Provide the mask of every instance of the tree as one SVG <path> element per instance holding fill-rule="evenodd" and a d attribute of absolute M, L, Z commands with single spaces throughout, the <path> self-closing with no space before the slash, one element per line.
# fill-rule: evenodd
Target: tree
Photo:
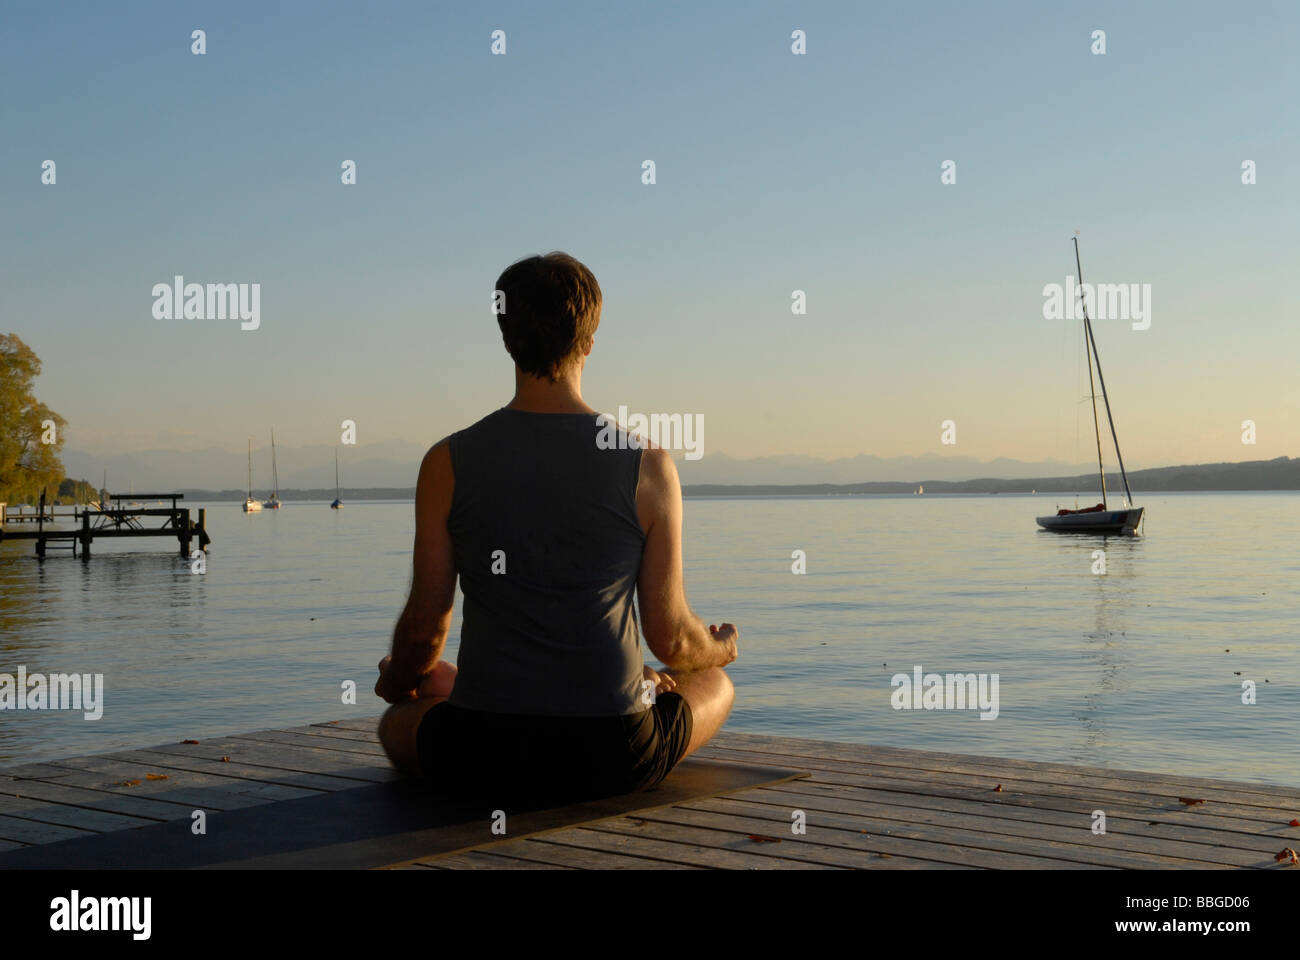
<path fill-rule="evenodd" d="M 37 400 L 33 392 L 33 383 L 42 368 L 39 358 L 16 334 L 0 335 L 0 500 L 12 503 L 34 501 L 44 489 L 48 498 L 53 499 L 65 471 L 58 455 L 63 443 L 63 429 L 67 420 Z"/>

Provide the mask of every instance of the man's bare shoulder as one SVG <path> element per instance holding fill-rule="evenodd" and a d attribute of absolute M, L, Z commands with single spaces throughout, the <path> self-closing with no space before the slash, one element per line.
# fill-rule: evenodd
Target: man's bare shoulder
<path fill-rule="evenodd" d="M 453 471 L 450 447 L 450 435 L 436 443 L 427 451 L 422 460 L 419 473 L 418 489 L 439 489 L 448 486 L 453 478 Z"/>

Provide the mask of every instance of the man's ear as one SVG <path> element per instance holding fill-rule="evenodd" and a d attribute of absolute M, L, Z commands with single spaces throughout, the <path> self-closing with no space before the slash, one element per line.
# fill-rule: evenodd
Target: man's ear
<path fill-rule="evenodd" d="M 589 339 L 583 352 L 583 356 L 589 356 L 594 346 L 594 333 Z"/>

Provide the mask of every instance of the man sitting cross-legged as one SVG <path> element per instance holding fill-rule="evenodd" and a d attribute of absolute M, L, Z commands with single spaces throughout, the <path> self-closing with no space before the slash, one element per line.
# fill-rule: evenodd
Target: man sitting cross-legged
<path fill-rule="evenodd" d="M 436 444 L 423 459 L 417 484 L 413 583 L 375 689 L 392 706 L 380 721 L 380 740 L 398 770 L 426 778 L 451 796 L 508 810 L 558 804 L 644 789 L 660 782 L 680 759 L 698 749 L 720 729 L 733 706 L 733 685 L 722 668 L 736 659 L 738 634 L 734 625 L 707 626 L 690 611 L 684 592 L 681 543 L 682 499 L 675 465 L 666 450 L 644 448 L 634 436 L 615 448 L 596 442 L 607 424 L 581 397 L 581 377 L 600 317 L 601 291 L 589 269 L 564 253 L 524 259 L 508 268 L 496 283 L 506 308 L 497 318 L 515 369 L 515 395 L 508 405 Z M 441 661 L 459 576 L 464 599 L 458 667 Z M 647 646 L 669 668 L 656 673 L 642 661 L 634 596 Z"/>

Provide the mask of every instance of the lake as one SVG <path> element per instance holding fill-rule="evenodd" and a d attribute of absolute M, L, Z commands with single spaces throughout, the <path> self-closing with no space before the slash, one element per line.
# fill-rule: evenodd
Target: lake
<path fill-rule="evenodd" d="M 1139 501 L 1147 508 L 1145 534 L 1134 538 L 1067 536 L 1038 531 L 1033 517 L 1075 502 L 1057 495 L 690 499 L 685 506 L 687 596 L 705 622 L 733 621 L 740 628 L 740 658 L 729 669 L 738 690 L 730 730 L 1300 785 L 1300 670 L 1296 659 L 1300 604 L 1300 493 L 1159 494 Z M 91 722 L 79 712 L 0 711 L 0 766 L 379 713 L 384 706 L 370 691 L 409 583 L 413 506 L 408 502 L 349 502 L 341 512 L 307 501 L 248 517 L 236 502 L 188 504 L 207 507 L 212 546 L 203 575 L 158 541 L 99 541 L 88 564 L 60 554 L 38 564 L 30 541 L 0 544 L 0 672 L 104 674 L 104 716 Z M 998 715 L 986 721 L 974 710 L 894 709 L 892 676 L 925 672 L 998 675 Z M 351 679 L 358 687 L 357 705 L 342 704 L 342 684 Z M 806 574 L 791 573 L 796 549 L 806 556 Z M 456 617 L 446 655 L 454 661 L 460 615 Z M 1243 704 L 1243 681 L 1254 682 L 1256 703 Z M 1093 573 L 1104 548 L 1105 574 Z"/>

